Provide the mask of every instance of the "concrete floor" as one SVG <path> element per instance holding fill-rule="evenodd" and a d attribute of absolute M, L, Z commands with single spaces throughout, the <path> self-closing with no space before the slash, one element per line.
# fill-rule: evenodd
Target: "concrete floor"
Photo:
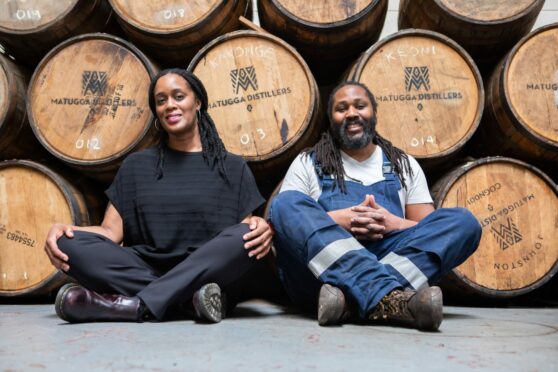
<path fill-rule="evenodd" d="M 187 320 L 161 323 L 97 323 L 70 325 L 58 320 L 52 305 L 39 304 L 21 305 L 0 305 L 0 371 L 22 371 L 45 370 L 68 371 L 265 371 L 269 370 L 364 371 L 378 370 L 409 371 L 558 371 L 558 308 L 485 308 L 445 307 L 444 318 L 440 331 L 436 333 L 425 333 L 410 329 L 381 326 L 347 325 L 326 328 L 318 326 L 316 321 L 297 314 L 287 312 L 281 307 L 262 301 L 252 301 L 238 305 L 234 316 L 214 325 L 202 324 Z"/>

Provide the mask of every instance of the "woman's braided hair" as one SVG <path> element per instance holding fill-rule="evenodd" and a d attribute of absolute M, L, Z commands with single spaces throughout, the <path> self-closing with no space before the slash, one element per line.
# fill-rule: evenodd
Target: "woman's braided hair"
<path fill-rule="evenodd" d="M 344 179 L 345 172 L 343 167 L 339 144 L 331 134 L 330 129 L 321 135 L 320 139 L 313 147 L 306 151 L 307 153 L 314 152 L 318 164 L 323 172 L 334 176 L 335 180 L 334 186 L 339 187 L 342 192 L 346 194 L 346 187 Z M 402 184 L 406 188 L 405 179 L 402 172 L 406 172 L 409 176 L 413 175 L 407 154 L 398 148 L 392 145 L 390 141 L 382 137 L 376 132 L 372 140 L 374 144 L 380 146 L 385 153 Z M 346 81 L 335 87 L 329 97 L 327 108 L 327 114 L 331 125 L 332 122 L 333 98 L 339 89 L 349 85 L 360 87 L 364 89 L 372 105 L 375 114 L 377 111 L 377 102 L 367 86 L 359 82 L 353 81 Z"/>
<path fill-rule="evenodd" d="M 188 84 L 201 104 L 198 117 L 199 119 L 198 124 L 202 145 L 203 158 L 212 169 L 216 164 L 220 175 L 228 182 L 227 174 L 224 163 L 227 155 L 226 149 L 217 131 L 215 124 L 213 120 L 207 111 L 208 107 L 208 98 L 206 89 L 200 80 L 192 73 L 186 70 L 178 68 L 170 68 L 159 72 L 156 76 L 152 78 L 149 89 L 149 105 L 152 112 L 156 117 L 156 108 L 154 92 L 155 85 L 160 78 L 168 74 L 175 74 L 181 76 Z M 156 173 L 157 179 L 161 179 L 163 175 L 164 153 L 164 149 L 168 134 L 161 129 L 161 136 L 158 147 L 158 160 Z"/>

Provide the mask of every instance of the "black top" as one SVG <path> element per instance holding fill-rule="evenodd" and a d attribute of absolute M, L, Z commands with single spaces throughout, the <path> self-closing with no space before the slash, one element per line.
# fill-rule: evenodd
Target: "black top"
<path fill-rule="evenodd" d="M 156 173 L 158 149 L 154 147 L 132 154 L 126 158 L 106 194 L 123 219 L 124 233 L 124 246 L 132 246 L 141 253 L 151 257 L 166 258 L 179 257 L 210 240 L 227 227 L 237 224 L 265 201 L 258 190 L 252 173 L 241 157 L 228 153 L 225 162 L 225 167 L 229 182 L 220 176 L 217 165 L 212 170 L 204 160 L 202 152 L 181 152 L 165 147 L 163 177 L 157 180 Z"/>

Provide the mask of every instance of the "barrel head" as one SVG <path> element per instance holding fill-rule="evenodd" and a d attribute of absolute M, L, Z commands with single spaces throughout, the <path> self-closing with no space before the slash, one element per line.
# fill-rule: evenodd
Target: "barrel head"
<path fill-rule="evenodd" d="M 104 34 L 89 34 L 71 39 L 57 47 L 47 55 L 36 69 L 29 85 L 27 107 L 28 114 L 34 132 L 43 145 L 58 158 L 70 164 L 84 166 L 108 163 L 120 159 L 135 148 L 146 136 L 153 119 L 148 104 L 148 88 L 153 71 L 145 57 L 132 45 L 118 38 Z"/>
<path fill-rule="evenodd" d="M 453 271 L 459 279 L 478 294 L 494 297 L 511 297 L 526 293 L 542 285 L 552 277 L 558 269 L 558 228 L 558 193 L 555 184 L 544 174 L 528 164 L 509 158 L 494 157 L 481 159 L 450 172 L 448 176 L 442 183 L 441 193 L 436 196 L 437 207 L 463 207 L 469 209 L 478 220 L 482 228 L 482 236 L 478 250 L 462 264 Z"/>

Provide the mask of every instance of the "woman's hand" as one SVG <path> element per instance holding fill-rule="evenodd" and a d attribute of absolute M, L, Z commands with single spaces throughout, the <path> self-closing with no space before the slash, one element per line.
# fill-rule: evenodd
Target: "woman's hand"
<path fill-rule="evenodd" d="M 72 239 L 74 235 L 73 230 L 73 226 L 58 223 L 52 226 L 47 235 L 45 247 L 45 251 L 51 262 L 56 268 L 65 272 L 69 270 L 69 265 L 67 264 L 68 256 L 61 251 L 58 247 L 57 243 L 58 239 L 64 235 Z"/>
<path fill-rule="evenodd" d="M 243 236 L 245 243 L 244 248 L 250 250 L 247 256 L 251 257 L 256 256 L 257 261 L 258 260 L 266 256 L 270 251 L 273 237 L 273 232 L 267 222 L 262 217 L 252 216 L 247 218 L 244 222 L 248 223 L 251 231 Z"/>

